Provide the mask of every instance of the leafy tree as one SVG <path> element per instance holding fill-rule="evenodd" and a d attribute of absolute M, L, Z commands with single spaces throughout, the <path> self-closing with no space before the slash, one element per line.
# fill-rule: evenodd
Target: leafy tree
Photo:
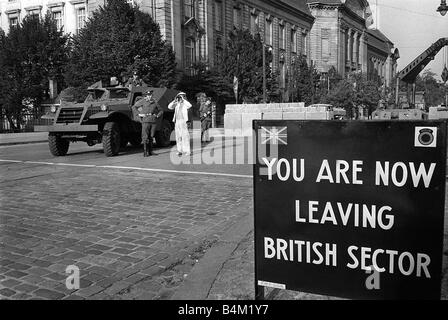
<path fill-rule="evenodd" d="M 175 56 L 171 46 L 166 43 L 162 38 L 158 24 L 153 20 L 151 16 L 130 5 L 123 0 L 109 0 L 104 6 L 95 11 L 80 33 L 73 38 L 73 48 L 66 78 L 68 85 L 76 87 L 83 86 L 85 87 L 99 80 L 108 81 L 112 76 L 121 77 L 130 76 L 135 69 L 148 85 L 172 87 L 176 81 Z"/>
<path fill-rule="evenodd" d="M 331 104 L 336 107 L 345 109 L 349 118 L 353 117 L 353 109 L 355 106 L 355 92 L 352 84 L 348 79 L 344 79 L 339 82 L 336 85 L 328 94 L 325 98 L 325 102 Z"/>
<path fill-rule="evenodd" d="M 425 103 L 427 107 L 437 106 L 445 102 L 445 88 L 443 83 L 438 82 L 436 78 L 437 75 L 429 69 L 426 69 L 421 76 L 419 75 L 416 80 L 416 91 L 425 91 Z"/>
<path fill-rule="evenodd" d="M 235 103 L 234 85 L 234 77 L 238 78 L 238 103 L 253 103 L 262 102 L 263 96 L 263 73 L 262 44 L 259 34 L 254 36 L 248 31 L 235 29 L 230 35 L 221 61 L 217 61 L 216 66 L 212 68 L 203 62 L 196 63 L 191 67 L 192 72 L 183 74 L 176 87 L 180 90 L 184 91 L 188 94 L 190 101 L 194 101 L 196 94 L 203 92 L 217 103 L 217 112 L 222 114 L 224 105 L 228 103 Z M 272 54 L 266 47 L 265 51 L 266 57 L 266 77 L 267 97 L 268 101 L 279 101 L 280 97 L 280 90 L 278 89 L 277 74 L 271 73 L 270 63 L 272 60 Z"/>
<path fill-rule="evenodd" d="M 222 91 L 226 92 L 230 91 L 233 92 L 233 85 L 234 77 L 238 78 L 238 100 L 241 102 L 258 102 L 262 101 L 263 95 L 263 47 L 259 33 L 254 36 L 247 30 L 234 29 L 230 34 L 224 52 L 222 60 L 217 63 L 216 75 L 222 79 L 216 79 L 215 85 L 223 84 Z M 266 87 L 268 100 L 278 99 L 280 95 L 276 75 L 271 71 L 270 64 L 272 61 L 272 53 L 265 47 L 266 61 L 265 65 L 266 79 Z"/>
<path fill-rule="evenodd" d="M 306 57 L 301 54 L 291 62 L 291 81 L 290 85 L 291 91 L 290 100 L 296 102 L 305 102 L 306 105 L 316 102 L 316 91 L 319 85 L 319 80 L 320 76 L 317 71 L 314 67 L 310 67 L 307 62 Z"/>
<path fill-rule="evenodd" d="M 31 16 L 27 16 L 20 25 L 11 28 L 8 34 L 0 33 L 0 75 L 0 101 L 2 112 L 7 118 L 13 131 L 20 130 L 23 120 L 23 112 L 35 110 L 48 95 L 49 79 L 62 80 L 64 69 L 68 59 L 68 37 L 57 29 L 56 23 L 49 12 L 42 18 Z"/>
<path fill-rule="evenodd" d="M 179 90 L 186 92 L 190 102 L 193 102 L 193 107 L 196 112 L 200 106 L 194 103 L 196 100 L 197 94 L 201 93 L 205 93 L 207 97 L 210 97 L 217 105 L 217 113 L 220 114 L 224 113 L 224 106 L 228 103 L 234 103 L 235 99 L 233 89 L 233 84 L 228 82 L 228 79 L 222 77 L 217 68 L 209 68 L 207 64 L 203 62 L 194 63 L 191 69 L 193 73 L 183 73 L 176 87 Z"/>
<path fill-rule="evenodd" d="M 222 81 L 217 73 L 216 69 L 210 69 L 208 65 L 204 62 L 197 62 L 192 65 L 190 74 L 186 72 L 182 74 L 180 79 L 176 86 L 178 89 L 187 93 L 189 99 L 193 99 L 198 93 L 203 92 L 210 97 L 219 97 L 224 101 L 230 101 L 234 98 L 232 88 L 228 83 Z"/>
<path fill-rule="evenodd" d="M 369 117 L 374 110 L 378 107 L 378 103 L 381 98 L 380 90 L 379 90 L 377 81 L 371 80 L 367 80 L 366 77 L 360 74 L 356 74 L 353 79 L 355 85 L 354 86 L 355 93 L 354 94 L 354 102 L 357 106 L 361 106 L 367 109 Z"/>
<path fill-rule="evenodd" d="M 347 116 L 352 117 L 356 115 L 355 107 L 363 107 L 367 109 L 369 116 L 375 110 L 381 97 L 377 81 L 367 80 L 365 76 L 357 73 L 354 73 L 349 75 L 347 79 L 340 80 L 326 97 L 325 101 L 335 106 L 335 107 L 344 108 L 347 112 Z"/>

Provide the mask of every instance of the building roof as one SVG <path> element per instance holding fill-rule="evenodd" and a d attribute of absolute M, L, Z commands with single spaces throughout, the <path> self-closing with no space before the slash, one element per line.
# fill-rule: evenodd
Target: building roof
<path fill-rule="evenodd" d="M 314 3 L 328 4 L 331 5 L 344 4 L 348 1 L 344 0 L 346 1 L 336 0 L 307 0 L 305 1 L 309 4 Z M 369 3 L 365 0 L 363 1 L 365 6 L 366 5 Z"/>
<path fill-rule="evenodd" d="M 307 0 L 280 0 L 280 1 L 305 13 L 310 14 L 310 11 L 307 4 Z"/>
<path fill-rule="evenodd" d="M 308 0 L 281 0 L 279 1 L 306 14 L 307 15 L 311 16 L 311 13 L 308 6 L 307 1 Z"/>
<path fill-rule="evenodd" d="M 388 39 L 382 32 L 377 29 L 366 29 L 368 36 L 369 34 L 368 40 L 367 42 L 369 47 L 375 48 L 381 52 L 386 56 L 389 56 L 392 52 L 392 50 L 394 46 L 393 42 Z M 395 58 L 399 58 L 399 56 Z"/>
<path fill-rule="evenodd" d="M 369 4 L 367 0 L 305 0 L 309 6 L 314 5 L 321 5 L 326 6 L 339 7 L 350 11 L 355 14 L 361 19 L 365 19 L 365 11 L 369 8 Z"/>
<path fill-rule="evenodd" d="M 376 29 L 368 29 L 367 31 L 369 34 L 374 36 L 382 40 L 383 41 L 388 42 L 393 45 L 393 42 L 384 35 L 380 30 Z"/>
<path fill-rule="evenodd" d="M 307 2 L 308 4 L 313 3 L 331 4 L 342 4 L 340 0 L 307 0 Z"/>
<path fill-rule="evenodd" d="M 367 34 L 372 38 L 368 40 L 368 45 L 375 48 L 380 51 L 384 53 L 382 54 L 389 55 L 393 52 L 390 51 L 393 49 L 394 45 L 380 30 L 376 29 L 367 29 Z"/>

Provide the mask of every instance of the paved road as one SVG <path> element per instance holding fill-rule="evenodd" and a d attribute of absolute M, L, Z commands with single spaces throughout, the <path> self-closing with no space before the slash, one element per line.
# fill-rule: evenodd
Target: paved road
<path fill-rule="evenodd" d="M 158 156 L 147 158 L 141 156 L 141 150 L 129 148 L 117 157 L 105 158 L 101 146 L 88 147 L 84 144 L 72 144 L 68 156 L 54 159 L 49 153 L 47 144 L 36 144 L 0 147 L 0 202 L 0 297 L 18 299 L 168 299 L 209 247 L 228 229 L 252 211 L 251 165 L 200 165 L 201 152 L 197 149 L 192 159 L 196 164 L 173 164 L 170 158 L 177 159 L 174 151 L 169 148 L 156 150 Z M 68 290 L 65 284 L 67 276 L 66 269 L 70 264 L 80 268 L 81 281 L 79 290 Z M 219 142 L 214 142 L 205 149 L 211 149 Z"/>
<path fill-rule="evenodd" d="M 52 158 L 45 143 L 0 147 L 0 298 L 25 299 L 169 299 L 197 263 L 201 263 L 204 253 L 240 221 L 252 213 L 252 165 L 201 164 L 202 155 L 210 158 L 211 150 L 221 142 L 216 141 L 205 148 L 203 154 L 196 148 L 191 164 L 175 164 L 171 159 L 179 159 L 171 148 L 155 150 L 160 155 L 144 159 L 139 149 L 128 148 L 117 157 L 109 158 L 104 156 L 101 146 L 89 147 L 81 143 L 71 145 L 68 157 Z M 253 249 L 250 235 L 238 248 L 222 269 L 208 298 L 250 298 L 253 287 Z M 67 276 L 66 269 L 70 264 L 80 268 L 81 281 L 79 290 L 68 290 L 65 284 Z M 448 286 L 448 261 L 445 253 L 443 286 L 445 297 Z M 246 140 L 229 141 L 228 151 L 247 146 Z M 448 246 L 448 217 L 445 221 L 445 251 Z M 307 298 L 289 295 L 285 298 Z"/>

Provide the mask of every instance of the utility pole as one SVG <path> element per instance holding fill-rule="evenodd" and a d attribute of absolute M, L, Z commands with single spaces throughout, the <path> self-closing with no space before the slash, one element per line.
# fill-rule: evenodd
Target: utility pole
<path fill-rule="evenodd" d="M 310 66 L 310 70 L 311 86 L 311 92 L 312 94 L 311 99 L 311 103 L 314 104 L 315 89 L 314 85 L 313 72 L 314 69 L 313 60 L 311 60 Z"/>

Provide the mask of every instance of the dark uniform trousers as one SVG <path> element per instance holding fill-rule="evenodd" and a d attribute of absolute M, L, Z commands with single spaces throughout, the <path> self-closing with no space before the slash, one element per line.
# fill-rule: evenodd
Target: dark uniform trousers
<path fill-rule="evenodd" d="M 156 123 L 143 122 L 142 125 L 142 142 L 147 144 L 150 143 L 155 135 L 156 129 Z"/>
<path fill-rule="evenodd" d="M 205 133 L 206 135 L 206 141 L 210 139 L 209 138 L 207 130 L 211 128 L 212 126 L 211 110 L 211 106 L 202 105 L 199 110 L 201 122 L 201 141 Z"/>
<path fill-rule="evenodd" d="M 156 101 L 152 99 L 149 101 L 142 99 L 137 102 L 133 107 L 133 111 L 136 116 L 142 124 L 142 130 L 141 135 L 144 146 L 149 145 L 150 153 L 152 149 L 152 142 L 155 135 L 156 129 L 156 119 L 161 116 L 162 112 L 159 105 Z"/>

